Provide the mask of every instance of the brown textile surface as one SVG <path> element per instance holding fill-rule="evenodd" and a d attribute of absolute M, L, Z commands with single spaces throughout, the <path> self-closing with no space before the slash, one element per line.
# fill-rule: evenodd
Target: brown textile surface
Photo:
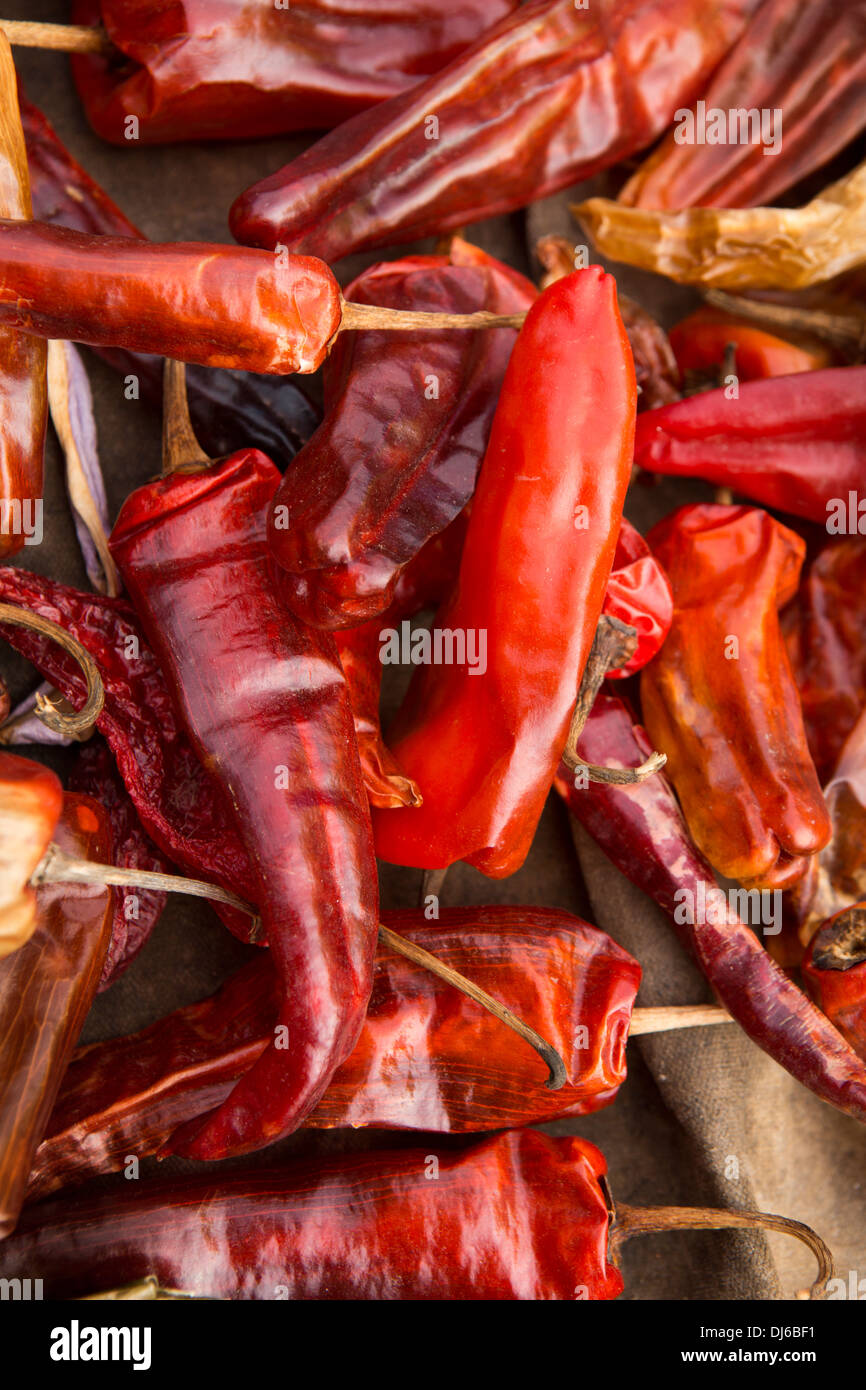
<path fill-rule="evenodd" d="M 843 1278 L 851 1268 L 866 1274 L 866 1220 L 862 1184 L 866 1166 L 866 1130 L 814 1099 L 749 1042 L 734 1025 L 638 1040 L 629 1046 L 630 1075 L 614 1105 L 586 1120 L 549 1125 L 553 1132 L 579 1132 L 597 1143 L 608 1157 L 614 1196 L 633 1204 L 696 1204 L 761 1208 L 810 1222 L 834 1248 Z M 46 113 L 72 152 L 151 238 L 229 240 L 226 211 L 238 191 L 282 164 L 306 142 L 287 139 L 224 145 L 116 149 L 100 143 L 84 122 L 63 56 L 21 50 L 15 55 L 28 94 Z M 563 907 L 596 921 L 639 958 L 645 971 L 640 1003 L 693 1003 L 708 998 L 707 987 L 676 942 L 668 924 L 644 896 L 620 877 L 584 835 L 575 854 L 564 809 L 550 802 L 526 865 L 510 879 L 492 882 L 462 864 L 452 869 L 442 896 L 443 904 L 522 903 Z M 626 1298 L 665 1300 L 791 1297 L 814 1277 L 811 1256 L 784 1237 L 703 1232 L 640 1238 L 625 1249 Z M 174 897 L 146 949 L 125 976 L 97 1001 L 85 1026 L 85 1041 L 140 1028 L 161 1015 L 210 992 L 247 954 L 201 901 Z M 144 404 L 124 400 L 121 379 L 87 353 L 112 517 L 127 493 L 159 470 L 159 422 Z M 64 494 L 59 450 L 50 429 L 46 458 L 45 541 L 20 557 L 17 563 L 85 588 L 86 582 Z M 571 223 L 564 194 L 520 214 L 471 227 L 468 236 L 531 275 L 530 249 L 539 235 L 555 231 L 583 240 Z M 271 1164 L 289 1154 L 418 1142 L 416 1135 L 346 1132 L 300 1135 L 241 1163 Z M 703 485 L 666 481 L 654 487 L 633 487 L 628 514 L 643 529 L 680 502 L 711 495 Z M 621 274 L 623 288 L 671 323 L 692 305 L 694 297 L 655 278 Z M 386 867 L 382 868 L 383 906 L 409 906 L 417 901 L 419 873 Z M 65 21 L 64 0 L 21 0 L 6 7 L 8 18 Z M 4 650 L 0 665 L 16 699 L 36 683 L 31 668 Z M 33 755 L 65 772 L 71 756 L 33 750 Z M 365 256 L 337 268 L 343 281 L 379 256 Z M 206 1167 L 174 1159 L 162 1171 L 183 1171 Z M 399 698 L 399 673 L 385 695 L 391 711 Z M 452 1146 L 454 1140 L 424 1139 L 432 1153 Z M 121 1187 L 119 1176 L 104 1185 Z"/>

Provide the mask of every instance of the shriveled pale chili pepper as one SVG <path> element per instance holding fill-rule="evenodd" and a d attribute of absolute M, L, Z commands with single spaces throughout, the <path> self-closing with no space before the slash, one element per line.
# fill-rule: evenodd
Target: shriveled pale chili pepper
<path fill-rule="evenodd" d="M 674 596 L 674 624 L 660 652 L 641 674 L 641 694 L 644 722 L 657 747 L 667 755 L 669 772 L 694 840 L 716 870 L 751 887 L 786 887 L 806 871 L 806 857 L 818 852 L 829 840 L 830 823 L 806 740 L 801 708 L 779 625 L 778 610 L 796 590 L 805 549 L 803 541 L 764 512 L 752 508 L 697 504 L 683 507 L 654 527 L 647 540 L 670 578 Z"/>
<path fill-rule="evenodd" d="M 639 964 L 602 932 L 555 909 L 498 906 L 485 908 L 442 908 L 438 922 L 426 922 L 420 910 L 382 913 L 384 924 L 489 990 L 530 1024 L 539 1024 L 565 1060 L 569 1081 L 556 1092 L 544 1087 L 544 1067 L 523 1042 L 472 1001 L 380 943 L 369 1009 L 356 1048 L 334 1075 L 322 1099 L 304 1123 L 306 1128 L 369 1127 L 460 1133 L 504 1128 L 592 1112 L 612 1101 L 625 1077 L 625 1045 L 640 977 Z M 222 1100 L 272 1037 L 278 1010 L 278 982 L 268 953 L 262 953 L 229 979 L 212 998 L 180 1010 L 139 1033 L 83 1048 L 71 1065 L 31 1174 L 29 1200 L 38 1200 L 62 1186 L 123 1167 L 124 1155 L 155 1153 L 174 1128 Z"/>
<path fill-rule="evenodd" d="M 699 393 L 686 400 L 640 415 L 636 423 L 635 462 L 642 468 L 667 475 L 700 478 L 732 489 L 758 502 L 825 525 L 831 520 L 843 529 L 849 528 L 850 495 L 854 492 L 855 527 L 860 524 L 859 497 L 866 493 L 866 366 L 848 366 L 744 383 L 735 398 L 724 389 Z"/>
<path fill-rule="evenodd" d="M 866 165 L 861 165 L 800 208 L 719 209 L 701 206 L 678 212 L 662 212 L 597 197 L 573 206 L 574 213 L 603 256 L 662 274 L 678 282 L 728 290 L 798 290 L 830 279 L 863 264 L 866 227 Z"/>
<path fill-rule="evenodd" d="M 399 765 L 420 786 L 422 806 L 373 812 L 378 855 L 391 862 L 437 870 L 463 858 L 494 878 L 514 872 L 525 858 L 568 732 L 577 691 L 602 609 L 631 468 L 635 389 L 632 355 L 617 311 L 614 281 L 596 266 L 559 280 L 542 294 L 530 311 L 511 356 L 473 502 L 459 576 L 429 638 L 431 656 L 461 635 L 465 644 L 464 663 L 420 665 L 398 718 L 392 748 Z"/>
<path fill-rule="evenodd" d="M 14 555 L 23 548 L 28 537 L 42 533 L 36 510 L 42 507 L 43 452 L 47 421 L 46 344 L 5 324 L 0 324 L 0 559 Z M 0 217 L 8 219 L 29 219 L 32 215 L 27 161 L 16 96 L 16 79 L 11 53 L 5 37 L 0 33 Z"/>
<path fill-rule="evenodd" d="M 278 465 L 285 466 L 309 438 L 319 422 L 320 413 L 291 377 L 268 378 L 252 373 L 193 366 L 187 369 L 187 386 L 191 419 L 204 448 L 216 458 L 250 445 L 263 449 Z M 86 233 L 143 238 L 142 234 L 68 152 L 41 111 L 18 90 L 29 167 L 34 218 L 40 221 Z M 110 347 L 95 348 L 98 354 L 125 377 L 135 376 L 141 396 L 161 408 L 163 358 Z"/>
<path fill-rule="evenodd" d="M 48 847 L 62 809 L 63 793 L 59 780 L 51 770 L 27 758 L 0 751 L 0 959 L 17 950 L 31 935 L 36 925 L 36 901 L 34 892 L 28 886 L 32 874 Z"/>
<path fill-rule="evenodd" d="M 740 207 L 765 204 L 828 161 L 861 131 L 866 120 L 862 97 L 866 66 L 863 40 L 866 12 L 863 1 L 814 0 L 805 6 L 797 0 L 764 0 L 740 37 L 714 73 L 689 121 L 681 118 L 620 192 L 620 201 L 631 206 L 678 209 L 695 206 Z"/>
<path fill-rule="evenodd" d="M 718 372 L 723 367 L 729 346 L 734 350 L 734 371 L 739 380 L 745 381 L 812 371 L 833 365 L 832 353 L 816 340 L 809 346 L 769 333 L 755 323 L 706 305 L 678 323 L 669 331 L 670 344 L 681 373 Z"/>
<path fill-rule="evenodd" d="M 589 1141 L 528 1130 L 507 1132 L 462 1150 L 430 1154 L 430 1148 L 359 1153 L 294 1162 L 278 1170 L 223 1174 L 219 1183 L 198 1177 L 151 1184 L 133 1196 L 111 1192 L 69 1205 L 59 1201 L 30 1209 L 13 1239 L 0 1245 L 0 1276 L 41 1277 L 46 1298 L 63 1298 L 153 1276 L 163 1285 L 198 1296 L 232 1299 L 363 1299 L 560 1300 L 617 1298 L 624 1284 L 616 1262 L 622 1241 L 637 1233 L 676 1229 L 766 1228 L 786 1232 L 809 1244 L 820 1265 L 812 1296 L 821 1297 L 834 1270 L 831 1252 L 813 1231 L 797 1222 L 766 1214 L 704 1209 L 615 1207 L 604 1179 L 606 1159 Z"/>
<path fill-rule="evenodd" d="M 269 178 L 257 183 L 234 203 L 230 221 L 237 240 L 254 245 L 305 248 L 333 262 L 354 251 L 410 241 L 521 206 L 608 167 L 653 143 L 685 101 L 690 101 L 742 28 L 756 0 L 673 0 L 599 0 L 579 10 L 571 0 L 538 0 L 519 7 L 444 69 L 415 88 L 353 118 Z"/>
<path fill-rule="evenodd" d="M 830 540 L 810 562 L 795 598 L 782 612 L 782 629 L 800 697 L 808 742 L 820 781 L 826 782 L 833 773 L 845 743 L 858 720 L 866 701 L 866 537 L 846 535 Z"/>
<path fill-rule="evenodd" d="M 111 932 L 113 889 L 96 885 L 47 884 L 37 890 L 37 926 L 28 942 L 0 964 L 0 1238 L 13 1230 L 23 1199 L 33 1156 L 40 1141 L 75 1043 L 96 991 Z M 85 796 L 67 793 L 53 838 L 63 851 L 83 857 L 108 859 L 109 840 L 105 814 L 97 803 Z"/>
<path fill-rule="evenodd" d="M 75 54 L 72 65 L 78 91 L 91 126 L 105 139 L 121 146 L 133 138 L 149 145 L 193 140 L 245 139 L 312 129 L 327 129 L 410 86 L 447 63 L 482 32 L 512 10 L 517 0 L 423 0 L 408 6 L 405 0 L 368 0 L 349 5 L 343 0 L 291 0 L 291 4 L 275 5 L 274 0 L 173 0 L 155 7 L 150 0 L 75 0 L 70 14 L 75 26 L 100 27 L 104 51 Z M 135 119 L 134 136 L 130 136 L 130 117 Z"/>
<path fill-rule="evenodd" d="M 754 1043 L 817 1096 L 842 1111 L 866 1123 L 866 1064 L 766 951 L 747 921 L 759 922 L 762 908 L 755 889 L 745 901 L 740 890 L 739 908 L 717 888 L 712 869 L 694 845 L 668 778 L 662 771 L 636 787 L 592 782 L 575 787 L 575 776 L 562 764 L 554 784 L 570 810 L 624 875 L 651 896 L 664 911 L 721 1002 Z M 648 737 L 621 700 L 604 692 L 597 697 L 579 742 L 580 753 L 591 763 L 610 766 L 633 766 L 643 761 L 651 747 Z"/>
<path fill-rule="evenodd" d="M 861 901 L 830 918 L 815 935 L 802 966 L 803 979 L 812 997 L 850 1045 L 860 1056 L 866 1058 L 866 903 Z"/>
<path fill-rule="evenodd" d="M 322 425 L 286 472 L 269 512 L 269 542 L 272 555 L 284 571 L 281 593 L 298 617 L 318 627 L 349 627 L 385 611 L 402 567 L 459 513 L 472 495 L 505 370 L 516 338 L 513 328 L 481 333 L 369 333 L 341 335 L 324 371 L 325 418 Z M 455 263 L 453 245 L 449 256 L 416 256 L 372 266 L 350 285 L 344 294 L 351 302 L 425 311 L 518 313 L 527 310 L 537 296 L 533 285 L 492 257 L 476 252 L 469 261 Z"/>
<path fill-rule="evenodd" d="M 319 1100 L 335 1070 L 355 1046 L 369 998 L 378 925 L 378 902 L 372 837 L 345 682 L 335 649 L 326 635 L 306 629 L 279 605 L 270 578 L 264 516 L 281 478 L 275 466 L 259 451 L 247 450 L 213 465 L 199 459 L 196 471 L 176 471 L 137 490 L 124 504 L 111 537 L 112 553 L 158 657 L 195 751 L 223 787 L 253 869 L 253 903 L 259 908 L 282 989 L 278 1025 L 268 1047 L 222 1105 L 173 1136 L 171 1148 L 190 1157 L 217 1158 L 257 1149 L 294 1129 Z M 171 467 L 189 462 L 168 452 Z"/>

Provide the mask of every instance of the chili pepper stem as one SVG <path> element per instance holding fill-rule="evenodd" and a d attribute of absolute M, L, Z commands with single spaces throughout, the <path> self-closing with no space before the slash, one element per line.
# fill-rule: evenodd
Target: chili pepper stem
<path fill-rule="evenodd" d="M 379 937 L 382 942 L 415 963 L 429 970 L 483 1006 L 498 1019 L 513 1030 L 535 1049 L 548 1066 L 550 1074 L 545 1084 L 549 1090 L 557 1090 L 567 1082 L 567 1073 L 562 1059 L 553 1047 L 511 1011 L 483 990 L 430 953 L 380 924 Z"/>
<path fill-rule="evenodd" d="M 0 20 L 0 26 L 12 46 L 46 49 L 64 52 L 89 53 L 102 53 L 115 51 L 115 46 L 101 27 L 59 24 L 33 21 Z"/>
<path fill-rule="evenodd" d="M 650 1034 L 700 1026 L 710 1026 L 734 1022 L 726 1009 L 717 1005 L 639 1006 L 633 1010 L 629 1030 L 629 1037 Z"/>
<path fill-rule="evenodd" d="M 834 314 L 818 310 L 771 303 L 719 290 L 704 290 L 703 298 L 709 305 L 744 318 L 785 330 L 810 333 L 822 338 L 851 353 L 859 360 L 866 356 L 866 316 L 859 305 L 852 302 L 850 315 Z"/>
<path fill-rule="evenodd" d="M 662 768 L 667 760 L 664 754 L 655 751 L 637 768 L 610 768 L 587 764 L 578 754 L 577 745 L 606 674 L 625 665 L 635 651 L 637 640 L 636 629 L 609 615 L 601 614 L 590 653 L 584 671 L 562 759 L 573 773 L 583 769 L 591 782 L 624 785 L 642 782 Z"/>
<path fill-rule="evenodd" d="M 416 330 L 429 332 L 438 329 L 463 329 L 520 328 L 526 317 L 526 311 L 508 315 L 500 315 L 484 310 L 469 314 L 401 310 L 374 305 L 360 304 L 343 300 L 341 306 L 342 313 L 340 331 L 352 331 L 362 329 L 410 331 Z"/>
<path fill-rule="evenodd" d="M 200 472 L 211 466 L 212 460 L 201 448 L 192 427 L 187 396 L 185 363 L 165 358 L 163 373 L 162 475 L 167 476 L 174 473 L 191 473 Z"/>
<path fill-rule="evenodd" d="M 424 870 L 419 895 L 419 907 L 424 907 L 428 897 L 440 897 L 448 874 L 449 866 L 440 869 Z"/>
<path fill-rule="evenodd" d="M 104 689 L 97 665 L 83 645 L 50 620 L 13 605 L 0 602 L 0 622 L 31 629 L 53 640 L 78 663 L 87 681 L 87 696 L 84 706 L 77 712 L 65 713 L 39 693 L 36 697 L 36 715 L 49 729 L 72 738 L 88 737 L 102 710 L 104 702 Z"/>
<path fill-rule="evenodd" d="M 99 1301 L 103 1300 L 120 1301 L 168 1301 L 197 1299 L 197 1295 L 181 1290 L 163 1287 L 159 1282 L 156 1276 L 151 1274 L 125 1286 L 89 1295 L 83 1295 L 77 1301 Z"/>
<path fill-rule="evenodd" d="M 659 1207 L 641 1208 L 623 1204 L 615 1204 L 612 1211 L 609 1252 L 614 1262 L 622 1244 L 634 1235 L 679 1230 L 766 1229 L 793 1236 L 809 1247 L 818 1262 L 818 1279 L 811 1285 L 810 1299 L 825 1298 L 827 1281 L 834 1276 L 835 1268 L 832 1253 L 824 1241 L 808 1225 L 785 1217 L 761 1212 L 739 1212 L 696 1207 Z"/>

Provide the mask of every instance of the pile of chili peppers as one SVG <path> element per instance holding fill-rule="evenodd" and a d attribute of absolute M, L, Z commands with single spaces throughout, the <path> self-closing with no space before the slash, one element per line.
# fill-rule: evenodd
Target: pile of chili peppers
<path fill-rule="evenodd" d="M 532 1299 L 617 1298 L 619 1243 L 641 1230 L 761 1223 L 802 1237 L 818 1256 L 821 1297 L 833 1259 L 808 1227 L 753 1213 L 629 1209 L 612 1201 L 598 1148 L 535 1128 L 611 1105 L 626 1078 L 627 1036 L 656 1027 L 733 1021 L 795 1078 L 854 1122 L 866 1123 L 866 257 L 866 191 L 853 144 L 863 124 L 863 8 L 769 0 L 599 0 L 295 2 L 76 0 L 71 27 L 0 23 L 11 41 L 70 50 L 76 87 L 93 130 L 117 147 L 328 131 L 280 170 L 237 196 L 229 220 L 239 245 L 149 242 L 76 160 L 19 87 L 9 42 L 0 40 L 0 634 L 45 682 L 22 713 L 0 697 L 0 1273 L 43 1279 L 47 1298 L 92 1296 L 140 1283 L 202 1298 Z M 47 405 L 60 391 L 45 339 L 88 344 L 163 410 L 163 456 L 109 524 L 100 478 L 84 468 L 93 506 L 74 501 L 123 591 L 84 592 L 28 563 L 23 520 L 41 500 Z M 704 974 L 718 1004 L 653 1020 L 635 1006 L 641 964 L 600 929 L 553 907 L 440 907 L 445 871 L 461 860 L 497 880 L 522 868 L 552 792 L 619 868 L 657 902 Z M 249 956 L 217 989 L 138 1032 L 75 1048 L 89 1008 L 147 945 L 171 890 L 206 898 Z M 564 237 L 543 237 L 535 265 L 512 266 L 474 244 L 471 225 L 607 170 L 621 193 L 575 208 L 607 252 L 716 293 L 667 331 Z M 414 1130 L 426 1147 L 356 1151 L 276 1169 L 219 1167 L 303 1129 Z M 703 480 L 704 492 L 641 535 L 628 518 L 637 472 Z M 711 108 L 772 109 L 777 125 L 736 142 L 682 138 Z M 376 859 L 418 871 L 418 909 L 380 909 Z M 135 1199 L 79 1186 L 121 1171 L 131 1158 L 148 1164 Z M 382 727 L 382 680 L 389 664 L 413 669 L 395 718 Z M 336 261 L 378 247 L 395 249 L 345 283 Z M 167 1155 L 218 1165 L 178 1179 L 153 1171 Z M 783 901 L 781 931 L 761 936 L 764 894 Z M 81 402 L 69 398 L 64 450 L 75 449 Z M 841 177 L 796 194 L 835 155 Z M 321 370 L 321 410 L 294 379 Z M 772 160 L 763 149 L 785 120 L 791 136 Z M 51 760 L 48 739 L 84 747 Z M 434 1135 L 477 1136 L 438 1151 Z M 784 192 L 806 208 L 770 206 Z"/>

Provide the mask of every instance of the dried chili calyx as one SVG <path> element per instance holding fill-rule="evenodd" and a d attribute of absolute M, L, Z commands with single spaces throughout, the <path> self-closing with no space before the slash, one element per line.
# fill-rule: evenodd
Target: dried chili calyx
<path fill-rule="evenodd" d="M 817 970 L 845 971 L 866 962 L 866 907 L 860 905 L 849 909 L 826 925 L 816 934 L 811 960 Z"/>

